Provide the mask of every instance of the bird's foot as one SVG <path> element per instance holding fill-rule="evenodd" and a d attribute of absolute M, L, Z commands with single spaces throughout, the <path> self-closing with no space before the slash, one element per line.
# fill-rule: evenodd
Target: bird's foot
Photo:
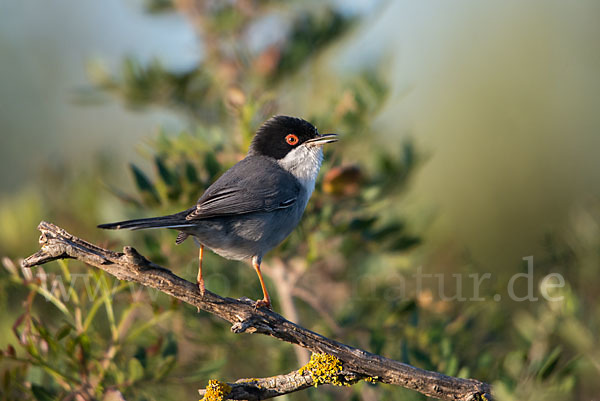
<path fill-rule="evenodd" d="M 197 286 L 199 290 L 201 296 L 204 297 L 206 291 L 204 283 L 204 281 L 199 281 L 201 282 L 197 282 Z"/>
<path fill-rule="evenodd" d="M 264 299 L 260 299 L 262 300 L 257 300 L 254 304 L 254 309 L 257 310 L 260 308 L 265 307 L 270 310 L 272 310 L 270 300 Z"/>
<path fill-rule="evenodd" d="M 199 281 L 201 282 L 197 282 L 197 284 L 201 297 L 204 297 L 205 295 L 206 290 L 204 285 L 204 281 Z M 198 306 L 197 310 L 199 314 L 201 310 L 201 309 Z"/>

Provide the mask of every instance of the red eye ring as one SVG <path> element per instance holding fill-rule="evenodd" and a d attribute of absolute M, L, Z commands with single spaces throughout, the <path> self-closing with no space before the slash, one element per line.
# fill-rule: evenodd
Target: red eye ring
<path fill-rule="evenodd" d="M 294 134 L 288 134 L 285 139 L 287 143 L 288 144 L 292 146 L 296 145 L 299 141 L 298 137 Z"/>

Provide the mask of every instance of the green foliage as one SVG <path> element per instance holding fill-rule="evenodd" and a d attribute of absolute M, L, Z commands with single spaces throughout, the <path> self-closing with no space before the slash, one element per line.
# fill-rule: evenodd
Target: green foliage
<path fill-rule="evenodd" d="M 317 53 L 326 46 L 346 32 L 347 29 L 353 25 L 354 19 L 343 15 L 339 12 L 331 8 L 325 8 L 319 15 L 304 11 L 299 13 L 294 19 L 289 36 L 289 45 L 284 47 L 281 51 L 279 58 L 272 76 L 273 81 L 277 81 L 286 76 L 293 73 L 300 68 Z"/>
<path fill-rule="evenodd" d="M 15 368 L 6 372 L 3 390 L 8 399 L 63 399 L 70 394 L 80 394 L 84 397 L 101 398 L 107 389 L 118 390 L 127 398 L 157 399 L 160 387 L 168 383 L 166 379 L 176 366 L 178 351 L 177 341 L 167 328 L 177 308 L 148 307 L 148 294 L 134 288 L 131 284 L 119 282 L 98 271 L 84 274 L 72 272 L 66 262 L 59 262 L 62 275 L 46 274 L 42 268 L 34 275 L 30 269 L 19 270 L 8 258 L 4 262 L 12 284 L 29 290 L 21 313 L 12 327 L 19 350 L 9 346 L 1 356 Z M 22 387 L 24 382 L 30 383 L 30 388 Z"/>
<path fill-rule="evenodd" d="M 156 107 L 173 109 L 189 120 L 189 128 L 181 132 L 160 132 L 143 150 L 147 165 L 122 165 L 116 173 L 113 161 L 102 157 L 90 172 L 73 173 L 68 164 L 49 169 L 39 187 L 0 202 L 0 252 L 15 259 L 31 252 L 35 226 L 41 218 L 54 220 L 82 237 L 105 241 L 114 234 L 92 229 L 98 223 L 114 219 L 165 214 L 188 208 L 219 175 L 242 157 L 257 126 L 274 113 L 297 114 L 314 122 L 322 132 L 338 132 L 342 140 L 328 148 L 318 184 L 299 228 L 265 259 L 265 272 L 276 310 L 281 312 L 282 296 L 294 300 L 301 325 L 373 352 L 442 373 L 493 382 L 499 400 L 591 399 L 598 392 L 600 316 L 596 296 L 599 273 L 600 221 L 596 208 L 575 221 L 573 230 L 548 239 L 548 251 L 541 269 L 563 273 L 568 285 L 553 295 L 565 297 L 559 302 L 520 303 L 505 301 L 454 302 L 437 299 L 431 287 L 415 293 L 411 276 L 418 265 L 435 254 L 404 212 L 404 196 L 424 158 L 411 141 L 390 140 L 397 132 L 377 126 L 376 118 L 389 99 L 389 87 L 382 61 L 372 60 L 373 67 L 352 74 L 324 69 L 326 50 L 344 39 L 361 18 L 348 16 L 329 4 L 289 2 L 204 2 L 177 2 L 178 10 L 189 16 L 203 41 L 203 60 L 188 71 L 169 71 L 158 60 L 145 64 L 128 57 L 116 73 L 90 64 L 90 79 L 99 89 L 108 91 L 133 108 Z M 5 399 L 101 399 L 111 391 L 120 391 L 127 400 L 197 399 L 196 390 L 215 378 L 222 380 L 273 375 L 299 368 L 291 347 L 263 336 L 235 337 L 222 323 L 157 293 L 119 282 L 79 264 L 51 264 L 46 268 L 54 274 L 20 269 L 8 258 L 0 275 L 1 335 L 0 395 Z M 175 247 L 175 233 L 156 230 L 125 235 L 141 253 L 193 280 L 196 266 L 195 250 L 190 242 Z M 207 253 L 205 267 L 206 287 L 224 296 L 258 298 L 261 289 L 252 270 Z M 282 41 L 252 50 L 247 47 L 249 29 L 268 15 L 283 19 L 288 28 Z M 358 383 L 347 390 L 350 398 L 394 399 L 424 399 L 419 394 L 389 386 Z M 130 172 L 132 185 L 127 189 L 100 186 L 98 177 L 108 182 L 122 170 Z M 444 265 L 442 273 L 478 273 L 486 269 L 467 261 L 469 266 Z M 321 390 L 291 395 L 289 399 L 333 399 L 333 395 Z M 147 1 L 148 10 L 161 13 L 174 7 L 170 1 Z M 276 268 L 284 266 L 289 290 L 276 285 Z M 498 282 L 485 289 L 489 294 L 507 283 Z M 117 248 L 125 244 L 120 238 L 109 243 Z"/>

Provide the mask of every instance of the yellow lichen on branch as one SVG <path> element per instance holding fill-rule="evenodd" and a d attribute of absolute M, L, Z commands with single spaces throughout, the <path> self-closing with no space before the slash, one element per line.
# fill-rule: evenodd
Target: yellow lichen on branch
<path fill-rule="evenodd" d="M 206 388 L 206 392 L 204 396 L 200 401 L 223 401 L 227 395 L 232 391 L 231 387 L 226 383 L 221 382 L 217 380 L 209 380 L 208 384 Z"/>
<path fill-rule="evenodd" d="M 308 363 L 299 369 L 299 373 L 302 374 L 305 372 L 309 372 L 316 388 L 320 384 L 331 384 L 337 386 L 349 386 L 351 383 L 346 382 L 340 374 L 342 370 L 342 362 L 335 356 L 322 353 L 313 353 Z"/>

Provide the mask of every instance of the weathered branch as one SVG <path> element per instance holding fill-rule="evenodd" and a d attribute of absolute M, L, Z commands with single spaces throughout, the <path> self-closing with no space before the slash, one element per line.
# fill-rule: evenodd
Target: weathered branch
<path fill-rule="evenodd" d="M 300 373 L 297 369 L 287 374 L 264 378 L 254 379 L 240 379 L 233 383 L 228 383 L 231 389 L 228 395 L 228 399 L 241 400 L 261 400 L 275 397 L 306 389 L 315 386 L 312 377 L 307 373 Z M 199 391 L 201 396 L 205 395 L 207 390 L 203 389 Z"/>
<path fill-rule="evenodd" d="M 363 378 L 375 378 L 379 382 L 397 385 L 417 391 L 427 396 L 443 400 L 492 400 L 490 384 L 471 379 L 456 378 L 418 368 L 340 343 L 292 323 L 273 311 L 262 309 L 255 310 L 251 301 L 221 297 L 209 291 L 201 296 L 196 285 L 179 277 L 168 270 L 149 261 L 131 247 L 125 247 L 122 253 L 113 252 L 96 246 L 74 236 L 51 223 L 41 222 L 38 228 L 42 234 L 39 241 L 42 249 L 22 262 L 24 267 L 30 267 L 58 259 L 73 258 L 103 270 L 121 280 L 133 281 L 158 290 L 223 319 L 232 324 L 231 330 L 236 333 L 258 333 L 268 335 L 290 343 L 299 345 L 315 353 L 323 353 L 337 357 L 342 364 L 343 370 L 340 374 L 350 382 Z M 263 379 L 254 379 L 230 384 L 233 391 L 226 396 L 233 399 L 265 399 L 306 388 L 313 384 L 311 377 L 296 371 L 289 374 Z"/>

